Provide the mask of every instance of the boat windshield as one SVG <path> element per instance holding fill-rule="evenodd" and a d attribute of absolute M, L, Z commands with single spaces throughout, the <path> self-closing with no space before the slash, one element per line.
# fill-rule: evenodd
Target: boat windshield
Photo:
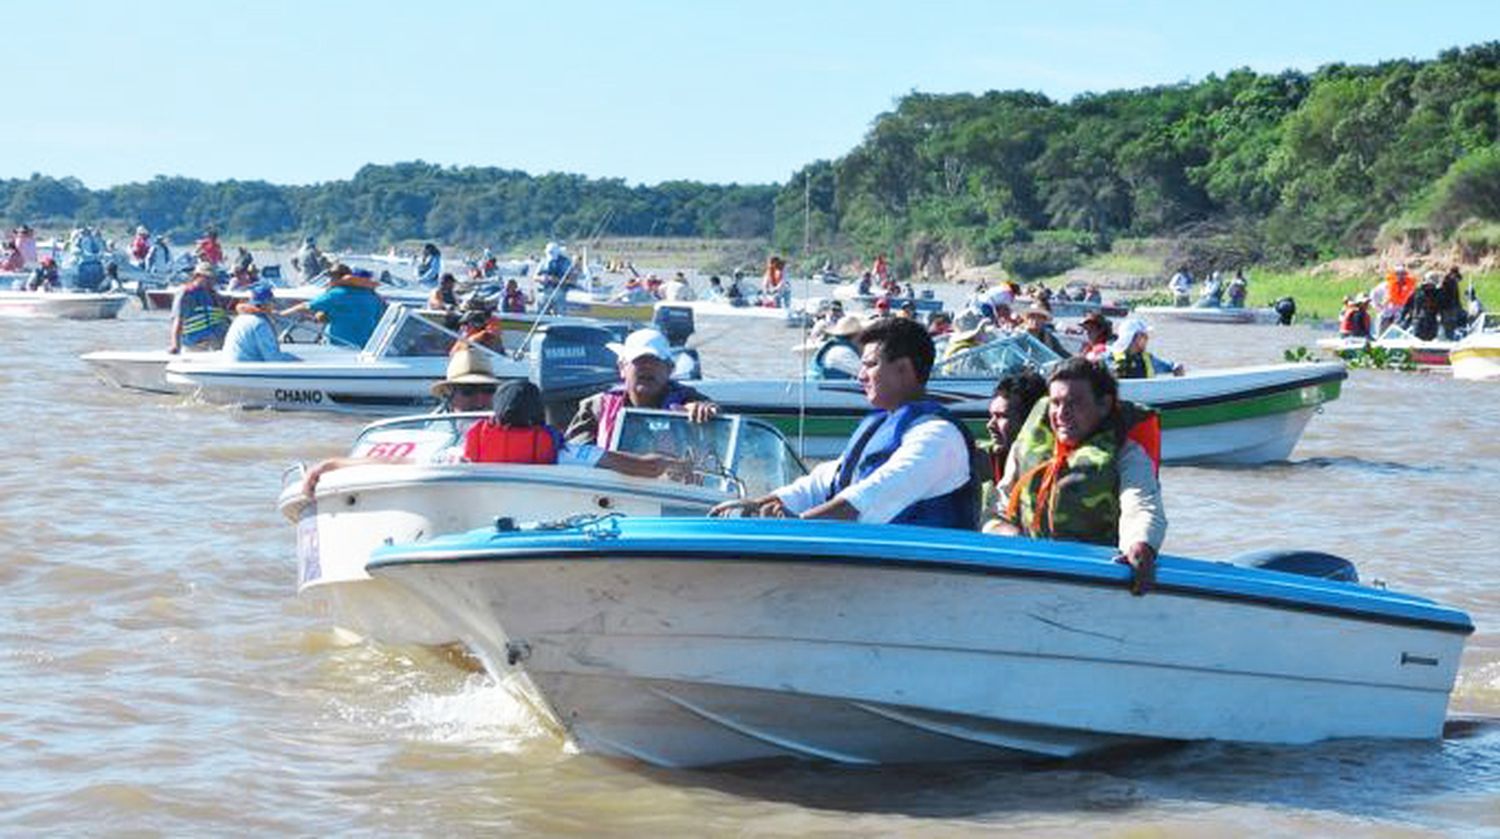
<path fill-rule="evenodd" d="M 420 315 L 410 306 L 390 305 L 365 346 L 365 354 L 375 358 L 400 358 L 447 357 L 455 342 L 462 339 L 458 334 Z M 471 344 L 471 348 L 489 355 L 492 362 L 500 357 L 481 345 Z"/>
<path fill-rule="evenodd" d="M 689 422 L 685 413 L 627 408 L 622 413 L 610 444 L 611 450 L 636 454 L 658 453 L 689 460 L 693 465 L 698 480 L 721 483 L 725 489 L 733 489 L 734 484 L 742 485 L 747 498 L 763 495 L 805 474 L 806 470 L 779 432 L 766 423 L 749 417 L 727 414 L 702 423 Z"/>
<path fill-rule="evenodd" d="M 931 379 L 963 379 L 982 378 L 995 380 L 1028 367 L 1040 370 L 1060 360 L 1060 356 L 1028 334 L 1014 334 L 995 337 L 983 344 L 940 361 L 934 367 Z"/>
<path fill-rule="evenodd" d="M 690 423 L 684 413 L 626 408 L 617 423 L 609 449 L 634 454 L 658 453 L 689 460 L 694 469 L 693 481 L 735 492 L 742 486 L 747 498 L 763 495 L 802 476 L 807 471 L 780 433 L 768 424 L 753 418 L 734 415 L 721 416 L 704 423 Z M 427 461 L 446 448 L 461 444 L 466 431 L 473 423 L 490 415 L 486 412 L 432 414 L 394 418 L 366 425 L 350 449 L 349 456 L 391 460 Z"/>

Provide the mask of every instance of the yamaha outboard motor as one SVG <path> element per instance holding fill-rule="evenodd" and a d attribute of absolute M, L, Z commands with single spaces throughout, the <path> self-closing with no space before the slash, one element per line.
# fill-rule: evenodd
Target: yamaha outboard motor
<path fill-rule="evenodd" d="M 694 313 L 690 307 L 661 304 L 656 307 L 652 322 L 653 327 L 662 333 L 672 347 L 682 347 L 695 332 Z"/>
<path fill-rule="evenodd" d="M 1294 298 L 1289 296 L 1278 299 L 1273 305 L 1273 309 L 1278 314 L 1278 320 L 1280 325 L 1290 325 L 1296 312 L 1297 308 Z"/>
<path fill-rule="evenodd" d="M 559 426 L 566 424 L 581 399 L 608 388 L 619 380 L 617 357 L 607 344 L 617 339 L 609 330 L 593 326 L 578 324 L 550 324 L 540 329 L 532 336 L 527 352 L 530 362 L 530 378 L 541 390 L 547 407 L 548 421 Z"/>

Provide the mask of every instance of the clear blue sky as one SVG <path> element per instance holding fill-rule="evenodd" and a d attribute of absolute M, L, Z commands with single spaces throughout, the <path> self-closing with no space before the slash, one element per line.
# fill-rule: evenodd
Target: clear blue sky
<path fill-rule="evenodd" d="M 0 138 L 0 177 L 75 176 L 94 188 L 166 175 L 289 183 L 348 179 L 362 165 L 420 159 L 445 165 L 490 165 L 541 173 L 558 170 L 649 184 L 671 179 L 742 183 L 784 181 L 802 164 L 847 153 L 897 97 L 912 90 L 939 93 L 1026 88 L 1064 101 L 1081 92 L 1191 81 L 1245 65 L 1261 72 L 1434 55 L 1443 48 L 1500 39 L 1500 6 L 1495 1 L 1225 2 L 961 2 L 954 0 L 607 2 L 324 2 L 320 0 L 227 2 L 20 0 L 5 5 L 12 105 Z"/>

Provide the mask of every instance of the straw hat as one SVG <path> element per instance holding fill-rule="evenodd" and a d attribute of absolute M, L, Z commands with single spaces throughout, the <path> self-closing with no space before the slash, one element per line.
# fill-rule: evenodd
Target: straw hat
<path fill-rule="evenodd" d="M 444 398 L 451 387 L 459 385 L 489 385 L 497 387 L 502 382 L 493 375 L 493 369 L 487 357 L 484 353 L 473 350 L 468 344 L 464 344 L 451 355 L 447 368 L 445 379 L 432 385 L 431 391 L 435 397 Z"/>
<path fill-rule="evenodd" d="M 864 323 L 858 316 L 850 314 L 844 316 L 824 331 L 824 335 L 840 337 L 851 338 L 862 332 L 866 328 Z"/>
<path fill-rule="evenodd" d="M 1024 316 L 1028 318 L 1034 317 L 1038 317 L 1045 321 L 1052 321 L 1052 315 L 1050 311 L 1040 306 L 1032 306 L 1025 311 Z"/>

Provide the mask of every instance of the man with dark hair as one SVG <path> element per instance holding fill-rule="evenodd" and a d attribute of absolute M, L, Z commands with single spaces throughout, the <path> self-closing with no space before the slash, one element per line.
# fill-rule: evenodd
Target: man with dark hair
<path fill-rule="evenodd" d="M 919 323 L 909 318 L 884 319 L 860 333 L 857 342 L 861 349 L 861 365 L 857 378 L 874 410 L 863 419 L 838 460 L 821 463 L 806 476 L 763 497 L 719 504 L 710 514 L 720 516 L 737 509 L 748 515 L 836 519 L 972 529 L 977 525 L 977 486 L 971 464 L 972 440 L 962 423 L 924 393 L 935 355 L 932 339 Z"/>
<path fill-rule="evenodd" d="M 1160 430 L 1153 413 L 1119 400 L 1117 382 L 1105 368 L 1079 357 L 1062 361 L 1049 376 L 1047 396 L 1039 400 L 1011 448 L 997 492 L 1004 506 L 998 519 L 986 524 L 985 532 L 1115 545 L 1134 570 L 1133 592 L 1144 593 L 1154 582 L 1155 558 L 1165 535 L 1167 525 L 1156 473 Z"/>

